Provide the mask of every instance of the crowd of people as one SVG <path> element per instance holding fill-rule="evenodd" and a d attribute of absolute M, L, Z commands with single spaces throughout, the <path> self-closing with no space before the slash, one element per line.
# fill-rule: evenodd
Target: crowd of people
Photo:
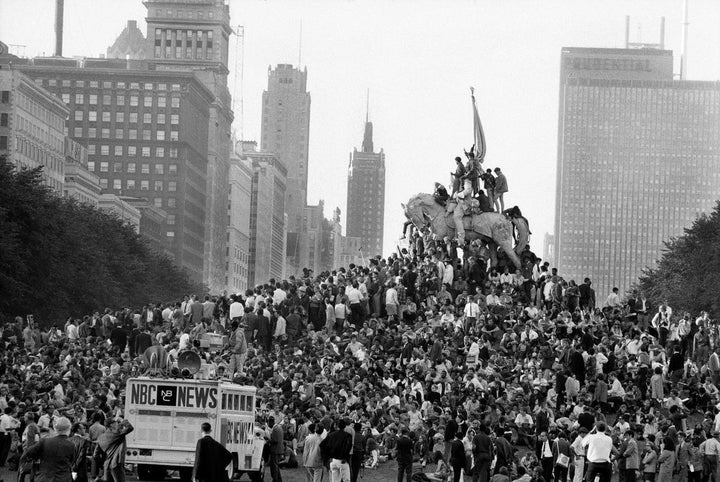
<path fill-rule="evenodd" d="M 367 266 L 352 266 L 316 275 L 307 269 L 302 276 L 270 281 L 244 293 L 201 298 L 190 296 L 176 302 L 152 304 L 138 309 L 108 309 L 59 322 L 22 317 L 2 327 L 0 350 L 0 463 L 30 478 L 35 472 L 36 443 L 68 429 L 90 457 L 90 464 L 73 470 L 106 480 L 123 480 L 123 459 L 101 438 L 107 432 L 118 445 L 130 428 L 123 421 L 125 380 L 147 370 L 146 350 L 153 348 L 167 354 L 171 365 L 185 349 L 197 351 L 205 361 L 208 375 L 258 387 L 257 425 L 267 436 L 272 481 L 281 481 L 283 467 L 304 466 L 309 480 L 318 481 L 328 472 L 331 480 L 356 482 L 359 472 L 397 463 L 399 477 L 459 481 L 464 475 L 483 482 L 578 482 L 599 476 L 602 482 L 617 473 L 621 482 L 715 480 L 720 436 L 720 350 L 717 323 L 707 314 L 676 313 L 666 303 L 653 307 L 640 293 L 623 296 L 617 291 L 598 304 L 589 278 L 577 285 L 526 250 L 524 256 L 533 269 L 515 271 L 510 263 L 489 270 L 480 256 L 450 257 L 444 243 L 416 230 L 408 248 L 387 258 L 372 258 Z M 227 335 L 228 343 L 220 350 L 210 350 L 202 341 L 208 333 Z"/>

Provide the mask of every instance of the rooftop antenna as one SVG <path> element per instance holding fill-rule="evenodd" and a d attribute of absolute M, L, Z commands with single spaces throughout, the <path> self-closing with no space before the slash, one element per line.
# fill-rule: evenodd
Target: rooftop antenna
<path fill-rule="evenodd" d="M 682 39 L 681 50 L 681 54 L 680 77 L 681 80 L 686 80 L 687 76 L 687 56 L 688 34 L 688 28 L 689 24 L 688 17 L 688 0 L 684 0 L 683 7 Z"/>
<path fill-rule="evenodd" d="M 302 20 L 300 22 L 299 40 L 298 57 L 298 71 L 301 67 L 302 49 L 302 33 L 303 29 Z"/>
<path fill-rule="evenodd" d="M 366 123 L 369 122 L 369 88 L 367 89 L 366 98 Z"/>

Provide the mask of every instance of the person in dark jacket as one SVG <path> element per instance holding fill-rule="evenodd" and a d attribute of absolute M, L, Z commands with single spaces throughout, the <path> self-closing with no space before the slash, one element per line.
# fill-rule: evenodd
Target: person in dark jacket
<path fill-rule="evenodd" d="M 77 482 L 88 482 L 88 469 L 87 458 L 90 445 L 90 440 L 86 433 L 86 428 L 84 424 L 80 423 L 75 423 L 72 427 L 72 436 L 68 439 L 75 445 L 75 461 L 73 465 L 73 471 L 77 473 L 75 480 Z"/>
<path fill-rule="evenodd" d="M 201 482 L 228 482 L 228 477 L 226 468 L 232 460 L 232 455 L 223 445 L 216 441 L 211 436 L 211 425 L 205 421 L 201 426 L 202 436 L 197 442 L 195 456 L 192 479 Z"/>
<path fill-rule="evenodd" d="M 351 434 L 345 431 L 346 424 L 345 420 L 340 419 L 337 424 L 337 430 L 330 433 L 327 436 L 320 444 L 321 453 L 324 461 L 329 461 L 329 470 L 331 474 L 331 480 L 336 480 L 349 481 L 351 477 L 349 462 L 351 458 L 350 453 L 353 447 L 353 438 Z"/>
<path fill-rule="evenodd" d="M 473 455 L 475 465 L 473 469 L 473 482 L 488 482 L 490 477 L 490 468 L 493 457 L 493 443 L 489 435 L 489 430 L 486 424 L 482 424 L 473 440 Z"/>
<path fill-rule="evenodd" d="M 464 445 L 460 437 L 461 433 L 456 432 L 454 439 L 450 442 L 450 456 L 449 463 L 453 470 L 453 482 L 459 482 L 461 474 L 467 463 Z"/>
<path fill-rule="evenodd" d="M 408 427 L 402 427 L 400 431 L 400 436 L 397 441 L 396 450 L 396 459 L 398 466 L 398 482 L 402 482 L 404 473 L 406 477 L 406 482 L 411 482 L 412 474 L 413 452 L 413 448 L 414 444 L 408 435 Z"/>
<path fill-rule="evenodd" d="M 40 461 L 35 478 L 35 482 L 73 482 L 72 473 L 74 469 L 76 450 L 75 444 L 69 438 L 71 423 L 66 417 L 60 417 L 54 422 L 54 427 L 58 435 L 42 439 L 23 453 L 20 459 L 21 464 L 27 459 Z"/>
<path fill-rule="evenodd" d="M 135 337 L 134 344 L 134 349 L 133 353 L 143 354 L 147 348 L 151 347 L 153 343 L 152 337 L 146 327 Z"/>

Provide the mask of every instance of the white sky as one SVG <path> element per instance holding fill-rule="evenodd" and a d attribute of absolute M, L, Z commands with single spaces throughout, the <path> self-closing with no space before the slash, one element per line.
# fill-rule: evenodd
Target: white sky
<path fill-rule="evenodd" d="M 510 189 L 505 203 L 518 204 L 531 223 L 533 249 L 541 255 L 544 232 L 553 232 L 560 47 L 624 47 L 625 15 L 632 16 L 631 41 L 658 42 L 660 17 L 666 16 L 666 48 L 675 51 L 676 72 L 681 44 L 682 0 L 663 0 L 231 0 L 231 24 L 245 26 L 244 85 L 236 87 L 231 75 L 230 92 L 244 94 L 243 137 L 259 140 L 262 91 L 267 87 L 267 67 L 280 63 L 298 64 L 298 46 L 302 24 L 302 65 L 308 68 L 308 89 L 312 95 L 308 201 L 312 204 L 324 198 L 328 219 L 336 205 L 345 213 L 348 158 L 354 146 L 360 147 L 364 125 L 366 89 L 370 89 L 370 110 L 376 149 L 383 148 L 386 154 L 385 253 L 392 252 L 404 219 L 400 205 L 417 192 L 431 192 L 435 181 L 448 183 L 454 157 L 472 144 L 472 122 L 469 86 L 474 86 L 488 145 L 486 166 L 504 168 Z M 64 56 L 96 56 L 105 51 L 123 29 L 127 19 L 135 19 L 145 32 L 145 9 L 140 0 L 65 0 Z M 31 56 L 53 53 L 53 0 L 0 0 L 0 39 L 6 43 L 25 45 L 24 55 Z M 716 80 L 720 78 L 720 0 L 690 0 L 688 70 L 690 80 Z M 235 37 L 231 41 L 231 73 L 235 70 Z"/>

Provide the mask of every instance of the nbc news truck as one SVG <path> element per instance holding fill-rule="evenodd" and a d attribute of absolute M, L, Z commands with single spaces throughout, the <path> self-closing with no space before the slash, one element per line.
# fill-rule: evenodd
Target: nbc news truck
<path fill-rule="evenodd" d="M 212 436 L 231 452 L 234 461 L 227 468 L 229 480 L 248 472 L 251 481 L 262 481 L 264 472 L 263 459 L 264 438 L 254 436 L 256 387 L 239 385 L 228 381 L 215 380 L 138 377 L 129 379 L 126 386 L 125 401 L 125 417 L 136 429 L 127 436 L 126 463 L 137 465 L 139 479 L 143 481 L 164 480 L 169 471 L 178 471 L 181 481 L 190 481 L 194 464 L 196 444 L 201 435 L 201 423 L 208 422 L 212 427 Z"/>

